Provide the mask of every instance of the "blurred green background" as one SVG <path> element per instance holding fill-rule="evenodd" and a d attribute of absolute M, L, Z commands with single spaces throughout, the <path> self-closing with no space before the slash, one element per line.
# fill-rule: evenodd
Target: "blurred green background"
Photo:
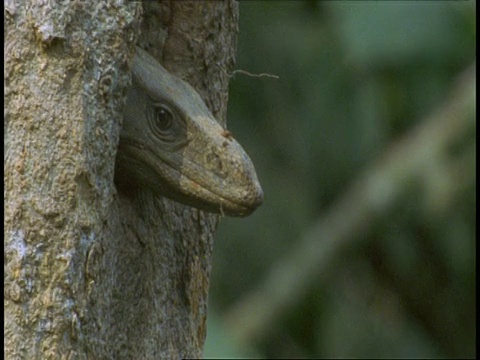
<path fill-rule="evenodd" d="M 204 357 L 282 358 L 357 357 L 475 357 L 475 122 L 473 113 L 465 112 L 470 124 L 446 151 L 432 155 L 432 166 L 422 172 L 423 180 L 406 177 L 407 184 L 391 202 L 363 221 L 361 230 L 348 233 L 350 219 L 346 214 L 335 229 L 347 228 L 343 245 L 311 264 L 305 247 L 315 245 L 320 249 L 328 243 L 327 235 L 322 235 L 322 222 L 342 198 L 348 206 L 349 188 L 383 162 L 377 160 L 394 149 L 400 140 L 412 138 L 419 126 L 433 116 L 442 115 L 462 72 L 475 62 L 475 3 L 471 1 L 432 2 L 290 1 L 241 1 L 240 6 L 240 25 L 236 68 L 256 74 L 267 73 L 280 77 L 252 77 L 238 73 L 231 79 L 228 127 L 252 157 L 265 193 L 264 204 L 250 217 L 243 219 L 224 218 L 216 235 L 209 304 L 208 329 Z M 306 268 L 301 279 L 294 279 L 295 263 Z M 397 147 L 406 149 L 410 142 L 404 141 Z M 352 198 L 352 209 L 359 204 Z"/>

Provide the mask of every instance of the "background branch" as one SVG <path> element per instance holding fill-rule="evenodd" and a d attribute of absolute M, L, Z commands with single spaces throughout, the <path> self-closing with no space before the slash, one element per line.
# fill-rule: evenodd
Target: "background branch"
<path fill-rule="evenodd" d="M 473 65 L 462 73 L 446 101 L 408 134 L 388 147 L 383 156 L 372 164 L 363 174 L 346 192 L 313 226 L 296 246 L 292 254 L 278 263 L 254 292 L 242 299 L 225 314 L 226 325 L 234 338 L 241 343 L 247 343 L 261 339 L 284 312 L 298 301 L 314 283 L 325 281 L 344 251 L 366 240 L 366 234 L 375 222 L 393 206 L 412 184 L 420 183 L 433 194 L 436 189 L 441 192 L 443 198 L 453 198 L 454 194 L 473 181 L 474 171 L 467 171 L 468 176 L 456 177 L 454 173 L 450 173 L 450 180 L 438 185 L 438 177 L 431 177 L 431 167 L 448 171 L 457 167 L 471 169 L 474 158 L 471 145 L 458 159 L 452 161 L 449 157 L 449 148 L 460 141 L 464 135 L 471 132 L 474 126 L 475 92 L 475 69 Z M 430 201 L 438 197 L 433 195 L 426 198 L 424 211 L 438 211 L 438 203 Z M 443 203 L 442 208 L 448 207 L 448 201 Z"/>

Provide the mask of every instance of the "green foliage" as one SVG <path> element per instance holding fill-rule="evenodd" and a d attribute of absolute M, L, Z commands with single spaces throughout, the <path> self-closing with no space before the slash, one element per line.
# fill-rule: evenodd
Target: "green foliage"
<path fill-rule="evenodd" d="M 405 135 L 444 102 L 458 74 L 475 60 L 475 15 L 473 2 L 320 2 L 312 1 L 270 2 L 241 2 L 237 68 L 256 74 L 265 73 L 277 75 L 279 79 L 246 76 L 237 73 L 231 81 L 228 126 L 252 157 L 265 193 L 265 204 L 247 219 L 224 219 L 216 236 L 210 308 L 222 318 L 237 301 L 260 285 L 269 269 L 291 253 L 312 223 L 334 203 L 367 166 L 377 159 L 393 141 Z M 351 249 L 328 280 L 311 289 L 276 324 L 274 328 L 254 345 L 258 352 L 268 357 L 433 357 L 474 355 L 474 320 L 469 320 L 469 312 L 475 309 L 474 263 L 475 189 L 473 184 L 464 188 L 443 213 L 426 215 L 421 211 L 427 190 L 415 190 L 393 208 L 365 239 L 363 248 Z M 229 356 L 228 352 L 211 344 L 208 336 L 206 356 Z M 217 324 L 211 323 L 209 333 L 218 334 Z M 450 341 L 443 341 L 452 332 L 458 332 Z M 227 342 L 231 340 L 227 330 L 222 332 Z M 248 356 L 245 352 L 231 356 Z"/>

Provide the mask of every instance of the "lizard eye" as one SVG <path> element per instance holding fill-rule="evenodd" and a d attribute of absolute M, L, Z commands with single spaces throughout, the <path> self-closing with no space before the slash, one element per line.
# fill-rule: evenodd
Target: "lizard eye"
<path fill-rule="evenodd" d="M 151 134 L 153 141 L 160 141 L 164 147 L 167 143 L 171 149 L 179 148 L 185 145 L 188 141 L 186 130 L 186 124 L 184 120 L 180 115 L 177 109 L 164 102 L 166 101 L 158 102 L 152 102 L 145 107 L 146 111 L 146 118 L 151 131 L 149 133 Z"/>
<path fill-rule="evenodd" d="M 156 107 L 155 112 L 155 124 L 157 128 L 161 131 L 165 131 L 169 130 L 172 126 L 173 122 L 173 114 L 167 107 L 159 105 L 161 106 Z"/>

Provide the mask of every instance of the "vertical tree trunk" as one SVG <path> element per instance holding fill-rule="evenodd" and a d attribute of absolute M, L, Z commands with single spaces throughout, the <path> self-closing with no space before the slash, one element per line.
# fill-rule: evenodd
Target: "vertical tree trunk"
<path fill-rule="evenodd" d="M 214 231 L 219 217 L 153 195 L 146 189 L 133 199 L 116 192 L 113 180 L 114 161 L 121 121 L 121 113 L 126 89 L 129 83 L 129 66 L 137 43 L 157 58 L 167 69 L 183 78 L 196 88 L 219 121 L 225 122 L 228 79 L 233 63 L 239 7 L 233 1 L 213 2 L 148 2 L 112 1 L 90 2 L 30 1 L 7 1 L 5 5 L 5 150 L 4 154 L 5 184 L 5 297 L 5 354 L 7 359 L 24 358 L 51 358 L 146 359 L 200 357 L 206 333 L 207 300 Z"/>

